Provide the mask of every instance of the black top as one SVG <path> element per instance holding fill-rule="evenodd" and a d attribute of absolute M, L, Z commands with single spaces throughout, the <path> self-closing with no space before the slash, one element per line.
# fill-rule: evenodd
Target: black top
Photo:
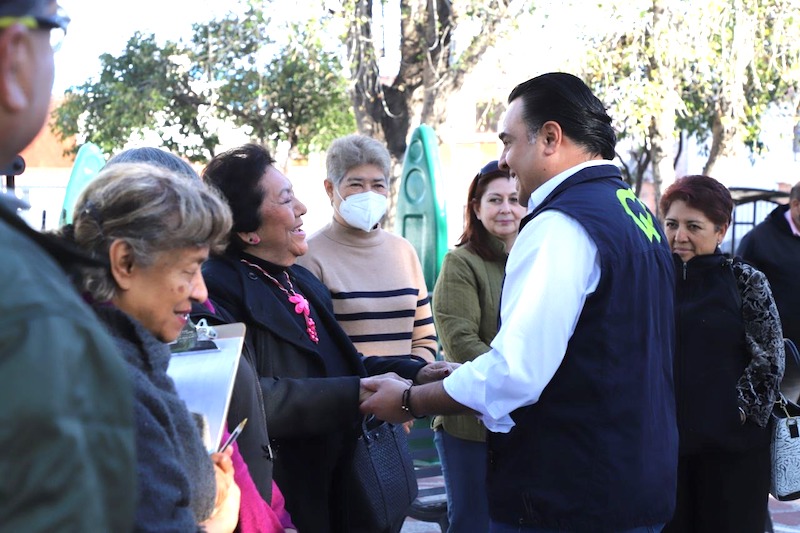
<path fill-rule="evenodd" d="M 319 353 L 322 354 L 327 376 L 344 376 L 352 374 L 347 364 L 345 356 L 334 341 L 324 322 L 320 320 L 320 315 L 309 300 L 310 316 L 314 320 L 319 341 L 317 345 Z M 267 278 L 257 269 L 251 267 L 252 271 L 267 285 L 278 301 L 282 302 L 287 316 L 287 320 L 296 324 L 299 332 L 308 335 L 306 321 L 302 313 L 295 313 L 295 304 L 288 300 L 288 295 L 283 291 L 271 280 Z M 262 268 L 276 280 L 286 289 L 305 297 L 299 287 L 295 286 L 288 277 L 288 272 L 286 268 L 243 252 L 241 258 Z"/>
<path fill-rule="evenodd" d="M 789 205 L 783 205 L 775 208 L 764 221 L 759 224 L 743 238 L 737 251 L 738 255 L 764 273 L 769 281 L 780 316 L 784 336 L 791 339 L 800 347 L 800 281 L 800 236 L 794 235 L 784 214 L 789 210 Z"/>
<path fill-rule="evenodd" d="M 221 317 L 246 324 L 245 351 L 258 377 L 271 444 L 275 453 L 274 476 L 286 499 L 286 506 L 299 530 L 319 533 L 352 531 L 346 509 L 347 491 L 344 484 L 361 415 L 359 411 L 359 377 L 391 371 L 412 379 L 424 364 L 409 357 L 362 357 L 335 319 L 329 291 L 312 273 L 296 264 L 286 269 L 295 290 L 307 297 L 318 332 L 330 337 L 315 344 L 306 332 L 305 321 L 287 306 L 287 296 L 254 268 L 241 262 L 242 254 L 211 257 L 202 268 L 211 299 Z M 249 262 L 279 273 L 280 267 L 253 261 L 252 256 L 245 256 Z M 335 367 L 330 366 L 330 361 L 337 360 Z"/>

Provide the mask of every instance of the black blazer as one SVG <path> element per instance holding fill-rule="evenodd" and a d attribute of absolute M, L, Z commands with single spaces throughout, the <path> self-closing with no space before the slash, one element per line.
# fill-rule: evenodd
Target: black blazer
<path fill-rule="evenodd" d="M 317 328 L 324 328 L 344 358 L 352 375 L 329 377 L 318 347 L 298 325 L 291 313 L 259 276 L 235 257 L 220 256 L 211 258 L 202 269 L 212 302 L 221 316 L 247 324 L 245 351 L 257 374 L 272 445 L 275 454 L 274 475 L 287 501 L 287 507 L 300 531 L 347 531 L 347 519 L 336 514 L 346 506 L 340 504 L 345 491 L 341 488 L 342 472 L 349 463 L 359 421 L 359 381 L 361 377 L 392 371 L 411 380 L 426 363 L 413 357 L 362 357 L 335 319 L 329 291 L 312 273 L 296 264 L 288 269 L 292 283 L 307 299 L 317 318 Z"/>

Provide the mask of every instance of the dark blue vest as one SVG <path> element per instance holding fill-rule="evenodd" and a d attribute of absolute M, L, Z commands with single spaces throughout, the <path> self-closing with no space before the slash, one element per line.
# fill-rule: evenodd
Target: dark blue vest
<path fill-rule="evenodd" d="M 672 370 L 674 339 L 674 297 L 673 264 L 666 238 L 652 215 L 621 179 L 616 167 L 605 165 L 583 169 L 558 186 L 523 222 L 535 226 L 535 217 L 545 210 L 556 209 L 579 221 L 598 248 L 602 271 L 598 287 L 586 301 L 562 364 L 535 404 L 512 412 L 515 426 L 509 434 L 490 433 L 488 485 L 491 517 L 499 522 L 570 531 L 615 531 L 668 522 L 675 507 L 678 445 Z"/>

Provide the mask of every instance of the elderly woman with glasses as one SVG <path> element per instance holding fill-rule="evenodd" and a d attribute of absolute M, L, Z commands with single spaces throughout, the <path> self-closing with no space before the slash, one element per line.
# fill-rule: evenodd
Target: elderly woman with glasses
<path fill-rule="evenodd" d="M 298 530 L 318 533 L 354 531 L 355 510 L 348 508 L 347 478 L 359 423 L 359 399 L 368 392 L 361 386 L 361 378 L 373 374 L 393 371 L 405 378 L 423 381 L 443 377 L 419 360 L 408 357 L 362 357 L 334 317 L 329 290 L 312 274 L 295 263 L 308 250 L 302 220 L 307 208 L 295 195 L 291 183 L 275 166 L 269 151 L 258 145 L 248 144 L 216 156 L 202 173 L 205 180 L 223 192 L 235 219 L 227 252 L 211 258 L 203 268 L 212 301 L 222 320 L 243 322 L 247 326 L 245 356 L 251 360 L 259 376 L 274 455 L 274 476 L 284 493 L 288 509 Z"/>
<path fill-rule="evenodd" d="M 108 264 L 107 268 L 90 270 L 84 273 L 82 286 L 123 354 L 134 391 L 138 474 L 137 530 L 204 531 L 231 532 L 238 522 L 239 493 L 229 455 L 207 453 L 197 426 L 166 372 L 170 357 L 167 344 L 175 340 L 187 323 L 192 303 L 205 301 L 208 295 L 200 269 L 210 251 L 223 245 L 231 224 L 230 212 L 224 202 L 199 182 L 193 182 L 157 167 L 141 164 L 116 164 L 105 169 L 83 192 L 76 205 L 71 237 L 80 248 Z"/>

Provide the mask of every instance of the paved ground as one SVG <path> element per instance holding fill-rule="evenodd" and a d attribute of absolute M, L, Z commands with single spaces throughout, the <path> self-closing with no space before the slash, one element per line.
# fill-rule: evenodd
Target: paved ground
<path fill-rule="evenodd" d="M 800 500 L 789 502 L 781 502 L 770 498 L 770 511 L 772 518 L 775 533 L 796 533 L 800 532 Z"/>
<path fill-rule="evenodd" d="M 781 502 L 770 498 L 770 511 L 773 521 L 773 525 L 775 533 L 800 533 L 800 500 L 789 502 Z M 400 533 L 439 533 L 439 527 L 435 524 L 421 522 L 408 518 L 405 523 Z"/>

